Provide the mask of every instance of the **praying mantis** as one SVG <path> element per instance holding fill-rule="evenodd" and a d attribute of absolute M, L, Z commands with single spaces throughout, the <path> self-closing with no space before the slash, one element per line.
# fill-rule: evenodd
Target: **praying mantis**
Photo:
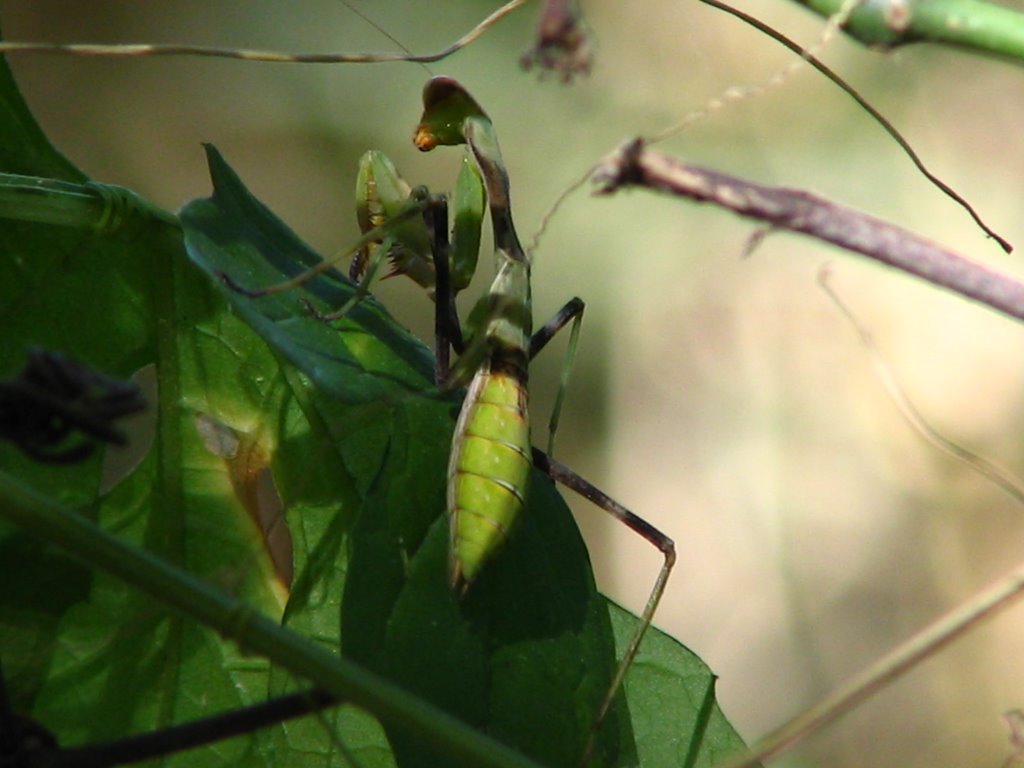
<path fill-rule="evenodd" d="M 391 263 L 392 274 L 405 274 L 434 296 L 441 348 L 449 343 L 461 354 L 450 371 L 445 364 L 438 368 L 439 394 L 468 385 L 452 437 L 446 480 L 446 504 L 449 521 L 448 584 L 461 599 L 469 594 L 476 579 L 499 558 L 503 546 L 526 511 L 528 479 L 533 464 L 578 493 L 590 499 L 652 543 L 663 554 L 663 563 L 639 621 L 592 721 L 591 731 L 578 762 L 583 766 L 590 760 L 596 737 L 653 618 L 676 558 L 672 541 L 550 456 L 584 306 L 579 298 L 571 300 L 535 334 L 532 329 L 530 261 L 517 236 L 511 215 L 509 181 L 492 122 L 471 95 L 452 78 L 434 77 L 423 90 L 424 111 L 412 141 L 424 152 L 443 145 L 466 145 L 469 151 L 457 184 L 455 237 L 447 248 L 445 203 L 422 188 L 410 189 L 384 155 L 370 152 L 361 161 L 359 218 L 364 234 L 353 247 L 285 282 L 257 290 L 242 287 L 228 275 L 223 276 L 229 286 L 254 298 L 291 289 L 329 268 L 348 253 L 356 254 L 350 274 L 361 281 L 352 299 L 332 313 L 317 313 L 326 323 L 341 318 L 359 303 L 386 257 Z M 530 438 L 527 384 L 529 362 L 561 328 L 573 323 L 561 385 L 552 416 L 548 455 L 533 449 Z M 453 295 L 467 285 L 475 269 L 484 197 L 489 206 L 495 246 L 496 274 L 487 293 L 476 303 L 463 332 L 452 302 Z"/>

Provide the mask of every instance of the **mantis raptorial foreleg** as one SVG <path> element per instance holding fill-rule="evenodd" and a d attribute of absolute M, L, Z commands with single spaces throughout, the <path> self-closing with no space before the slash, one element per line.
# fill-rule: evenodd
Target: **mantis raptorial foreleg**
<path fill-rule="evenodd" d="M 445 234 L 447 213 L 436 213 L 443 201 L 440 197 L 431 195 L 425 187 L 412 188 L 401 177 L 389 159 L 380 151 L 372 150 L 363 155 L 360 161 L 356 192 L 358 222 L 363 234 L 357 241 L 311 268 L 286 281 L 260 289 L 247 289 L 226 274 L 221 277 L 231 288 L 252 298 L 256 298 L 300 287 L 316 276 L 334 268 L 347 257 L 353 256 L 348 275 L 357 283 L 355 293 L 341 306 L 329 312 L 321 312 L 307 303 L 310 312 L 327 323 L 342 318 L 367 296 L 373 281 L 386 260 L 391 268 L 385 277 L 403 274 L 411 278 L 433 297 L 436 283 L 434 249 L 444 246 L 451 259 L 446 263 L 453 293 L 458 293 L 468 285 L 475 270 L 479 244 L 479 222 L 483 215 L 484 197 L 482 183 L 475 165 L 464 163 L 456 185 L 456 216 L 450 248 Z M 431 231 L 439 228 L 443 238 Z"/>
<path fill-rule="evenodd" d="M 400 209 L 386 222 L 371 228 L 353 243 L 337 252 L 323 261 L 285 281 L 259 289 L 252 289 L 242 286 L 227 274 L 222 273 L 221 277 L 230 288 L 251 298 L 257 298 L 295 289 L 304 285 L 317 276 L 334 269 L 344 259 L 377 243 L 386 242 L 393 238 L 396 227 L 414 220 L 422 221 L 423 214 L 429 204 L 429 193 L 425 187 L 419 187 L 413 190 Z M 368 291 L 368 286 L 360 285 L 360 291 L 346 305 L 346 311 L 350 311 L 349 304 L 357 303 Z"/>

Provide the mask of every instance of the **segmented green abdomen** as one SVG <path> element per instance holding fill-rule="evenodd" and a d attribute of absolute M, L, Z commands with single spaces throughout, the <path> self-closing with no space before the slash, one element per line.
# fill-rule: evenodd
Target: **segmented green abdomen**
<path fill-rule="evenodd" d="M 448 509 L 450 516 L 450 551 L 449 572 L 452 585 L 461 593 L 469 586 L 479 571 L 499 549 L 524 510 L 527 484 L 531 465 L 530 440 L 524 362 L 501 363 L 500 359 L 484 366 L 473 378 L 458 420 L 448 474 Z"/>

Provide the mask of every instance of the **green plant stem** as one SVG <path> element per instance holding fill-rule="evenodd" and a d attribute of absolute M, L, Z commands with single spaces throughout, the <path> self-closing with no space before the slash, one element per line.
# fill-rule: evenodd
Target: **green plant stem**
<path fill-rule="evenodd" d="M 850 35 L 864 44 L 889 48 L 916 42 L 935 42 L 969 49 L 974 51 L 1010 57 L 1024 63 L 1024 12 L 981 0 L 882 0 L 861 3 L 843 29 Z M 824 16 L 831 16 L 839 10 L 843 0 L 795 0 Z"/>
<path fill-rule="evenodd" d="M 30 222 L 92 230 L 101 235 L 114 235 L 120 233 L 130 224 L 156 220 L 180 230 L 175 216 L 149 203 L 125 188 L 92 182 L 83 184 L 14 174 L 0 173 L 0 219 Z"/>
<path fill-rule="evenodd" d="M 61 548 L 92 567 L 103 570 L 168 605 L 171 609 L 240 643 L 246 650 L 260 654 L 299 677 L 315 682 L 318 687 L 347 702 L 351 702 L 423 739 L 461 765 L 497 768 L 539 768 L 535 763 L 369 671 L 333 654 L 313 642 L 274 623 L 243 602 L 222 593 L 197 578 L 142 550 L 125 544 L 81 516 L 24 486 L 7 473 L 0 472 L 0 515 L 40 539 Z"/>

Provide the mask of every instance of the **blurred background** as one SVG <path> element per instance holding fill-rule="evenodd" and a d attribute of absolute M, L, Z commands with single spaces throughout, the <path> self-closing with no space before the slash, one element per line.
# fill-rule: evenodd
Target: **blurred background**
<path fill-rule="evenodd" d="M 865 261 L 793 235 L 771 235 L 748 259 L 741 256 L 755 226 L 718 210 L 636 192 L 595 199 L 582 190 L 560 208 L 536 252 L 534 293 L 540 320 L 576 294 L 588 302 L 577 366 L 559 440 L 559 457 L 675 539 L 680 558 L 656 622 L 702 656 L 719 676 L 722 708 L 749 741 L 794 715 L 887 650 L 1016 564 L 1024 547 L 1024 510 L 995 486 L 934 450 L 907 426 L 878 380 L 857 337 L 816 283 L 817 270 L 830 263 L 833 284 L 874 336 L 917 408 L 943 434 L 1023 474 L 1024 458 L 1016 426 L 1024 408 L 1024 328 L 1002 316 Z M 214 142 L 257 195 L 321 252 L 331 252 L 356 235 L 352 193 L 358 155 L 370 147 L 385 150 L 410 181 L 450 190 L 461 153 L 418 154 L 409 141 L 427 72 L 416 65 L 280 65 L 206 59 L 85 59 L 32 54 L 11 57 L 18 81 L 48 135 L 72 160 L 97 180 L 125 185 L 170 210 L 210 191 L 200 142 Z M 763 82 L 792 59 L 787 50 L 738 22 L 697 2 L 590 0 L 584 7 L 597 42 L 594 72 L 570 87 L 519 71 L 517 56 L 530 45 L 538 7 L 527 7 L 433 71 L 461 79 L 493 117 L 509 164 L 517 223 L 525 240 L 561 190 L 627 137 L 660 131 L 732 86 Z M 1006 257 L 958 208 L 924 179 L 879 127 L 828 81 L 805 67 L 779 88 L 731 106 L 660 146 L 684 159 L 767 184 L 803 188 L 900 224 L 976 259 L 1024 275 L 1019 256 Z M 1023 249 L 1024 77 L 1016 65 L 921 45 L 884 56 L 837 38 L 822 56 L 900 128 L 931 169 L 970 200 L 999 232 Z M 1001 713 L 1024 704 L 1024 612 L 1024 605 L 985 624 L 777 763 L 796 766 L 999 766 L 1011 751 Z M 5 0 L 1 21 L 8 40 L 186 43 L 302 51 L 392 50 L 395 45 L 338 0 L 180 2 Z M 574 501 L 604 591 L 638 611 L 661 563 L 657 552 L 598 512 Z M 498 6 L 496 2 L 352 0 L 407 47 L 418 52 L 439 50 Z M 743 8 L 807 46 L 816 41 L 824 21 L 783 0 L 747 0 Z M 378 295 L 427 340 L 432 308 L 411 283 L 390 280 Z M 534 402 L 539 445 L 561 363 L 558 344 L 536 363 Z M 484 259 L 478 286 L 486 287 L 491 264 Z"/>

